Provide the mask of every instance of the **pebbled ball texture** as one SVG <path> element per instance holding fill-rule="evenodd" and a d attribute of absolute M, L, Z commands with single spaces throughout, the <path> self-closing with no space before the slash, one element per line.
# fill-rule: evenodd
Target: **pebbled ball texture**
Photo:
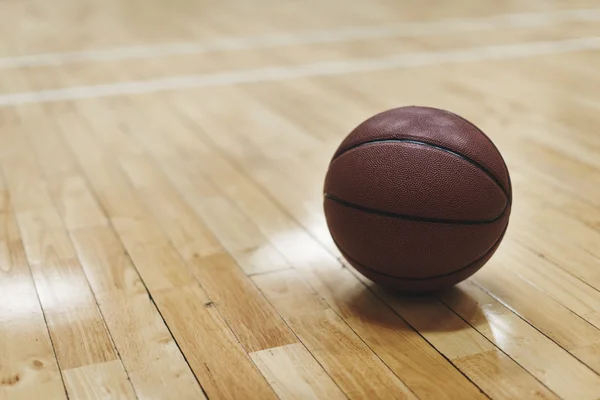
<path fill-rule="evenodd" d="M 334 154 L 325 179 L 324 192 L 324 210 L 330 232 L 337 246 L 351 265 L 372 281 L 406 292 L 429 292 L 449 287 L 471 276 L 487 262 L 497 249 L 507 229 L 511 209 L 512 193 L 509 173 L 501 155 L 489 138 L 470 122 L 448 111 L 433 108 L 412 106 L 393 109 L 376 115 L 363 122 L 348 135 Z"/>

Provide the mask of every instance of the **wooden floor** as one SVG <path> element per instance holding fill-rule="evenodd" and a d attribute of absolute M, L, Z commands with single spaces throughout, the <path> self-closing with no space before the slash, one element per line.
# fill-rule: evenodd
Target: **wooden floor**
<path fill-rule="evenodd" d="M 575 0 L 432 1 L 364 0 L 282 1 L 32 0 L 0 2 L 0 399 L 368 399 L 600 399 L 600 2 Z M 508 232 L 498 252 L 480 272 L 451 290 L 427 298 L 403 298 L 373 285 L 345 264 L 331 240 L 322 212 L 322 183 L 329 159 L 342 138 L 363 119 L 388 108 L 413 104 L 446 108 L 474 122 L 493 139 L 507 161 L 514 185 L 514 207 Z"/>

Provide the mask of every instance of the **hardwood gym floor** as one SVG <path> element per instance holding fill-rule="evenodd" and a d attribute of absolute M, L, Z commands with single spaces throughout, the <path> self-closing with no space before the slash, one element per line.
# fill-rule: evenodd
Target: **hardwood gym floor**
<path fill-rule="evenodd" d="M 29 0 L 0 2 L 0 400 L 9 399 L 369 399 L 600 399 L 600 6 L 599 0 L 410 1 L 406 0 L 214 1 Z M 325 225 L 320 194 L 326 166 L 338 142 L 360 121 L 387 108 L 410 104 L 447 108 L 471 120 L 492 138 L 506 158 L 514 185 L 514 209 L 505 241 L 491 261 L 471 279 L 433 298 L 403 298 L 372 285 L 343 264 Z"/>

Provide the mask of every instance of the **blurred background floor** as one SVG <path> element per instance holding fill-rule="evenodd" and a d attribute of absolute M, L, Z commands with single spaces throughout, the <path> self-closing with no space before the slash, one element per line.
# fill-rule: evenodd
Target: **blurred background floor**
<path fill-rule="evenodd" d="M 0 3 L 0 399 L 273 399 L 600 399 L 600 197 L 600 4 L 596 1 L 391 1 L 207 1 L 33 1 Z M 328 232 L 322 211 L 322 185 L 328 162 L 341 139 L 363 119 L 389 108 L 412 104 L 446 108 L 469 119 L 490 136 L 505 157 L 513 180 L 514 202 L 509 230 L 499 251 L 479 273 L 451 290 L 425 298 L 403 298 L 369 283 L 343 261 Z"/>

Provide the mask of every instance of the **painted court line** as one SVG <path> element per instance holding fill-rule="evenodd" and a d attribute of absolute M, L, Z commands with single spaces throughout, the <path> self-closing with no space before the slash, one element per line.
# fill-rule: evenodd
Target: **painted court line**
<path fill-rule="evenodd" d="M 373 27 L 351 27 L 331 30 L 309 31 L 284 34 L 245 37 L 219 38 L 200 42 L 172 43 L 161 45 L 145 45 L 96 50 L 42 54 L 0 58 L 0 69 L 28 67 L 58 66 L 76 63 L 93 62 L 104 62 L 133 59 L 158 58 L 179 55 L 196 55 L 222 51 L 248 50 L 323 43 L 337 43 L 355 40 L 369 40 L 394 37 L 417 37 L 477 31 L 488 31 L 506 28 L 549 26 L 557 23 L 600 20 L 600 9 L 590 9 L 566 10 L 537 13 L 527 13 L 509 14 L 473 19 L 452 19 L 433 21 L 411 22 Z"/>
<path fill-rule="evenodd" d="M 6 94 L 0 96 L 0 107 L 31 103 L 39 103 L 81 99 L 107 97 L 196 88 L 260 82 L 279 81 L 289 79 L 389 70 L 422 66 L 499 59 L 524 58 L 541 55 L 546 55 L 600 49 L 600 37 L 589 37 L 577 39 L 482 47 L 436 52 L 407 53 L 384 57 L 314 63 L 294 66 L 277 66 L 220 73 L 179 76 L 153 80 L 124 82 L 120 83 L 73 87 L 51 90 Z"/>

